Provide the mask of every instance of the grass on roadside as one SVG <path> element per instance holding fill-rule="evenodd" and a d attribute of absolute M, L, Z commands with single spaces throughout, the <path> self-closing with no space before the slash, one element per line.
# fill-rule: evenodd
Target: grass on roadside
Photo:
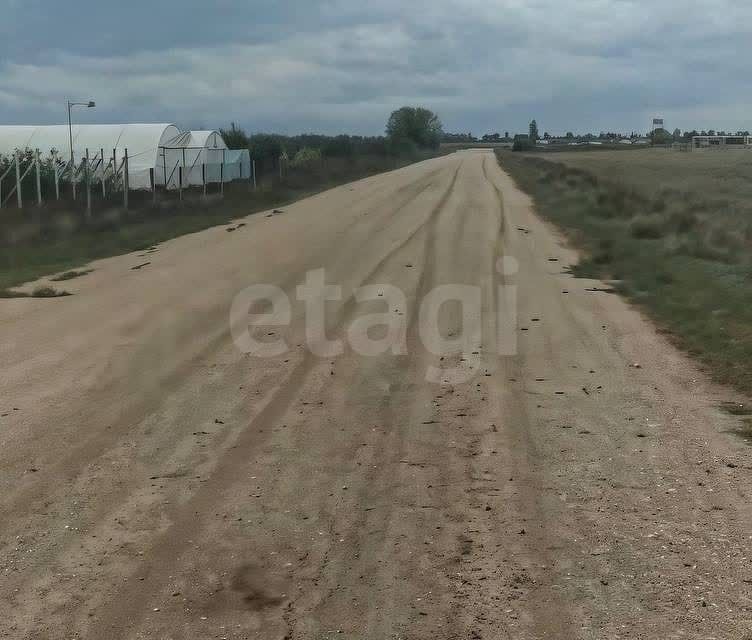
<path fill-rule="evenodd" d="M 50 278 L 50 280 L 56 282 L 65 281 L 77 278 L 91 273 L 94 269 L 85 269 L 81 270 L 73 270 L 67 271 L 58 275 L 54 277 Z"/>
<path fill-rule="evenodd" d="M 703 193 L 662 188 L 658 185 L 652 189 L 639 188 L 627 182 L 601 179 L 589 171 L 534 156 L 501 152 L 498 156 L 501 164 L 524 190 L 532 195 L 541 214 L 562 228 L 583 251 L 584 258 L 574 271 L 576 275 L 617 281 L 617 289 L 642 308 L 670 333 L 677 343 L 709 366 L 716 379 L 746 392 L 752 391 L 752 251 L 752 208 L 741 202 L 723 203 L 707 199 Z"/>
<path fill-rule="evenodd" d="M 64 297 L 72 295 L 68 292 L 63 290 L 58 290 L 52 287 L 45 286 L 36 287 L 31 293 L 6 289 L 0 290 L 0 298 L 26 298 L 30 297 L 37 298 L 49 298 Z"/>

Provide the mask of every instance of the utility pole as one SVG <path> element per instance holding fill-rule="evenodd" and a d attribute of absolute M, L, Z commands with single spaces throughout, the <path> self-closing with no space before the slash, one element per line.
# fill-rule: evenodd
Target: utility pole
<path fill-rule="evenodd" d="M 67 101 L 67 106 L 69 130 L 70 158 L 70 164 L 71 180 L 73 197 L 74 201 L 76 197 L 75 174 L 74 152 L 73 148 L 72 123 L 71 111 L 73 106 L 83 106 L 89 108 L 93 108 L 97 105 L 94 101 L 80 102 L 75 102 Z"/>

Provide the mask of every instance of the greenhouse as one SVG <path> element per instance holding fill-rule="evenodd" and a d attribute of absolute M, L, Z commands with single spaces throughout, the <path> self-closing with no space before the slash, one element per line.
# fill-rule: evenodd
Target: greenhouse
<path fill-rule="evenodd" d="M 198 185 L 208 182 L 228 182 L 236 178 L 250 178 L 250 158 L 247 150 L 229 151 L 218 131 L 182 131 L 174 124 L 131 124 L 109 125 L 74 125 L 70 131 L 68 125 L 35 126 L 0 126 L 0 156 L 12 157 L 18 151 L 39 151 L 42 158 L 55 157 L 64 172 L 70 168 L 72 132 L 73 162 L 80 180 L 80 166 L 87 157 L 94 174 L 122 169 L 127 153 L 128 183 L 131 189 L 150 189 L 154 186 L 166 186 L 173 189 L 181 186 Z"/>

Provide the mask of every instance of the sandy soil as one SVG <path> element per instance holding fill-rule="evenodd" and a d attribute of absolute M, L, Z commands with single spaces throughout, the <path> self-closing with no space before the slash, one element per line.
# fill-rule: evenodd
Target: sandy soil
<path fill-rule="evenodd" d="M 61 284 L 75 295 L 65 298 L 0 300 L 0 637 L 17 639 L 321 639 L 743 638 L 752 628 L 751 451 L 730 432 L 737 420 L 717 408 L 734 395 L 717 387 L 617 296 L 597 290 L 603 283 L 573 279 L 566 269 L 576 258 L 498 167 L 491 152 L 462 152 L 347 185 L 285 208 L 281 214 L 249 216 L 233 233 L 220 227 L 165 243 L 152 252 L 99 261 L 88 275 Z M 288 340 L 291 352 L 265 359 L 244 355 L 233 345 L 227 321 L 234 294 L 252 283 L 273 283 L 292 293 L 310 269 L 321 268 L 346 294 L 329 308 L 329 336 L 342 336 L 354 319 L 374 308 L 356 304 L 351 292 L 361 284 L 395 284 L 405 291 L 407 355 L 313 357 L 304 346 L 302 310 L 294 305 L 291 325 L 267 331 Z M 464 366 L 458 355 L 441 359 L 420 347 L 416 311 L 423 296 L 440 283 L 480 284 L 492 302 L 500 283 L 517 287 L 517 355 L 498 357 L 485 340 L 479 347 L 484 365 L 468 384 L 428 383 L 425 368 Z M 516 257 L 518 273 L 498 275 L 498 257 Z M 458 331 L 458 315 L 450 311 L 442 315 L 442 331 Z"/>

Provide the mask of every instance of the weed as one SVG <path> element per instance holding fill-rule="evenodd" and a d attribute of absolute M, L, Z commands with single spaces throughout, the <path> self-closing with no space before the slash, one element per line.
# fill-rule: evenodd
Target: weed
<path fill-rule="evenodd" d="M 57 276 L 50 278 L 50 280 L 56 282 L 69 280 L 86 275 L 92 272 L 92 268 L 87 270 L 73 270 L 67 271 Z"/>
<path fill-rule="evenodd" d="M 46 286 L 41 286 L 34 289 L 31 294 L 31 297 L 40 298 L 47 298 L 62 297 L 72 295 L 68 292 L 63 290 L 58 290 L 52 287 Z"/>

